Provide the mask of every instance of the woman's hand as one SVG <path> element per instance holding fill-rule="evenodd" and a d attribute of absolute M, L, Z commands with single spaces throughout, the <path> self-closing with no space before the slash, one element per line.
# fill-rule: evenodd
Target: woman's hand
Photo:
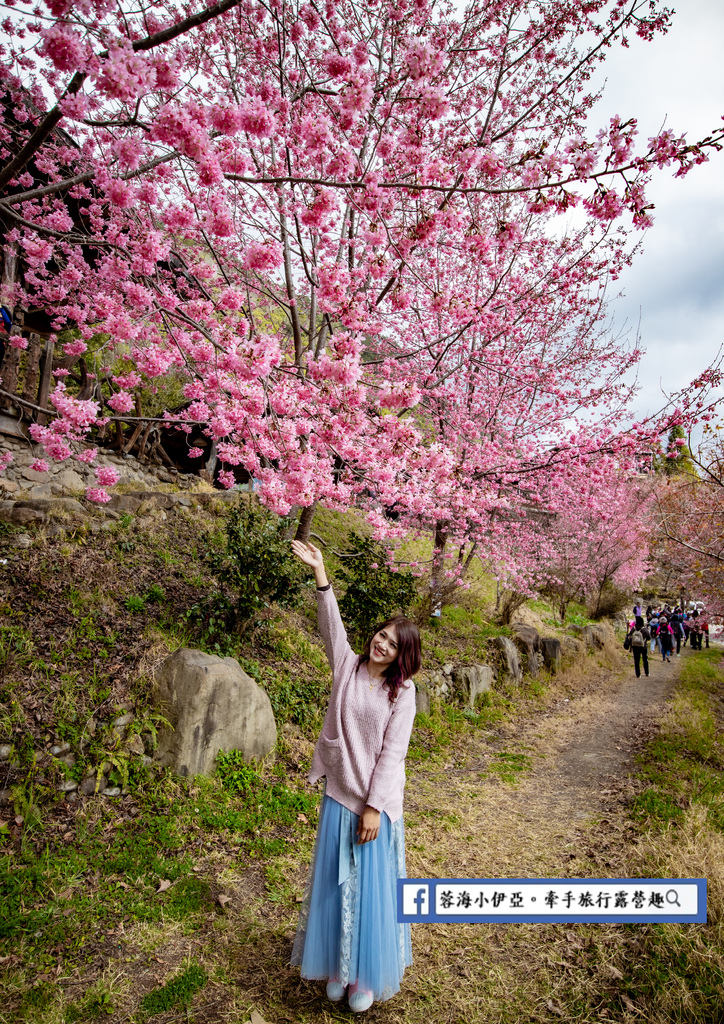
<path fill-rule="evenodd" d="M 309 542 L 305 543 L 297 540 L 292 540 L 291 545 L 293 552 L 300 560 L 313 569 L 323 565 L 323 557 L 321 551 Z"/>
<path fill-rule="evenodd" d="M 319 549 L 309 542 L 305 543 L 296 540 L 292 540 L 291 545 L 293 553 L 305 564 L 312 568 L 314 572 L 317 586 L 322 587 L 326 586 L 328 582 L 325 571 L 322 553 Z"/>
<path fill-rule="evenodd" d="M 360 816 L 357 832 L 358 839 L 358 843 L 362 844 L 376 840 L 379 833 L 380 821 L 381 816 L 379 811 L 367 805 Z"/>

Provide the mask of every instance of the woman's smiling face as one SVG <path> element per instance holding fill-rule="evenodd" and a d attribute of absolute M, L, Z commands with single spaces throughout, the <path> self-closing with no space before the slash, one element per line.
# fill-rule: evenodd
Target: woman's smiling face
<path fill-rule="evenodd" d="M 370 644 L 369 662 L 382 672 L 396 660 L 398 652 L 398 639 L 395 625 L 388 625 L 374 635 Z"/>

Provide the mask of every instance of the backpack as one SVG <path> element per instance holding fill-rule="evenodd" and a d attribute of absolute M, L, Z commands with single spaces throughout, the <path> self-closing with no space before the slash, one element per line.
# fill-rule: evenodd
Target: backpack
<path fill-rule="evenodd" d="M 632 632 L 631 638 L 631 642 L 632 646 L 637 647 L 645 647 L 645 641 L 641 630 L 637 629 Z"/>

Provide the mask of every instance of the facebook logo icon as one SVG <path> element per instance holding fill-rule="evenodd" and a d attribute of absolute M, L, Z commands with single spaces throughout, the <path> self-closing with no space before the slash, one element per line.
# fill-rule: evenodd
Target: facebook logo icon
<path fill-rule="evenodd" d="M 430 914 L 429 891 L 429 885 L 416 882 L 413 884 L 403 884 L 402 903 L 402 909 L 405 916 L 414 916 L 418 917 Z"/>

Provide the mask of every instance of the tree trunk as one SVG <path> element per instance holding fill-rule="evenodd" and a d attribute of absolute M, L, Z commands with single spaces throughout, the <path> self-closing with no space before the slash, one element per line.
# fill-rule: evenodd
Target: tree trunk
<path fill-rule="evenodd" d="M 438 520 L 435 525 L 433 538 L 434 548 L 430 586 L 431 616 L 439 615 L 442 604 L 443 587 L 444 554 L 448 538 L 447 523 Z"/>
<path fill-rule="evenodd" d="M 9 341 L 6 344 L 4 357 L 1 369 L 3 384 L 3 388 L 8 392 L 14 395 L 17 393 L 20 365 L 20 349 L 12 346 Z M 16 337 L 22 335 L 20 328 L 13 326 L 10 331 L 11 337 Z M 5 399 L 5 404 L 11 404 L 11 399 Z"/>
<path fill-rule="evenodd" d="M 39 366 L 42 348 L 40 336 L 34 333 L 29 336 L 28 348 L 26 351 L 26 361 L 23 392 L 23 396 L 27 401 L 35 403 L 37 396 L 37 391 L 39 371 Z"/>
<path fill-rule="evenodd" d="M 54 345 L 54 339 L 51 334 L 46 340 L 40 364 L 40 381 L 37 399 L 37 404 L 43 408 L 47 408 L 52 380 Z M 48 417 L 42 413 L 37 414 L 37 421 L 39 425 L 44 425 Z"/>
<path fill-rule="evenodd" d="M 311 505 L 303 508 L 297 527 L 296 533 L 294 539 L 306 543 L 309 539 L 312 525 L 317 503 L 315 502 Z"/>
<path fill-rule="evenodd" d="M 215 471 L 217 466 L 218 460 L 216 442 L 212 441 L 209 457 L 204 467 L 210 478 L 209 482 L 213 483 Z"/>
<path fill-rule="evenodd" d="M 285 529 L 284 534 L 284 538 L 291 541 L 295 537 L 297 518 L 301 510 L 301 506 L 293 505 L 288 514 L 288 525 Z"/>
<path fill-rule="evenodd" d="M 501 605 L 499 618 L 502 625 L 509 625 L 515 612 L 524 604 L 527 599 L 525 595 L 513 590 L 506 592 L 502 600 Z"/>

